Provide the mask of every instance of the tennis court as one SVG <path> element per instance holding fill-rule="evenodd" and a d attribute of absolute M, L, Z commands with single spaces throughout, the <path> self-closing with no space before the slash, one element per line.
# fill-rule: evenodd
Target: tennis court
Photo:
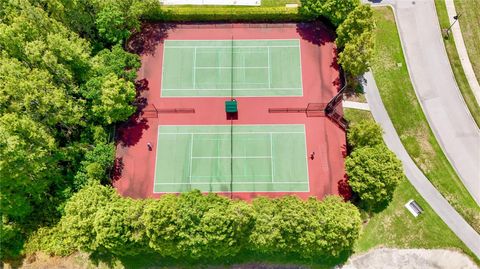
<path fill-rule="evenodd" d="M 165 40 L 163 58 L 161 93 L 161 97 L 216 97 L 235 96 L 239 97 L 246 96 L 302 96 L 303 92 L 302 87 L 300 51 L 300 42 L 296 39 L 289 40 Z"/>
<path fill-rule="evenodd" d="M 154 192 L 180 192 L 196 189 L 206 192 L 309 192 L 309 181 L 307 163 L 305 128 L 304 124 L 293 124 L 291 125 L 233 125 L 159 126 L 154 187 Z"/>

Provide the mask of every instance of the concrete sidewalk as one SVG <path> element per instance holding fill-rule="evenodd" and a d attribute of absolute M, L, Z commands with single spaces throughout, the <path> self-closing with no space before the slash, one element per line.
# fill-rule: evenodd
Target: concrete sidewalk
<path fill-rule="evenodd" d="M 435 7 L 433 0 L 376 0 L 370 1 L 364 0 L 364 2 L 376 5 L 390 5 L 394 8 L 397 25 L 410 77 L 419 102 L 433 132 L 443 151 L 465 186 L 476 202 L 480 205 L 480 131 L 473 119 L 461 95 L 457 85 L 444 47 Z"/>
<path fill-rule="evenodd" d="M 425 176 L 415 164 L 409 155 L 401 142 L 384 106 L 374 79 L 372 73 L 368 72 L 365 76 L 365 81 L 364 88 L 367 94 L 366 96 L 373 116 L 376 122 L 382 126 L 384 133 L 383 137 L 386 144 L 397 156 L 402 162 L 406 177 L 419 193 L 439 216 L 448 226 L 465 244 L 476 256 L 480 258 L 480 236 L 458 213 L 438 191 Z"/>
<path fill-rule="evenodd" d="M 451 30 L 455 43 L 456 49 L 460 59 L 464 73 L 477 102 L 477 105 L 480 105 L 480 85 L 477 79 L 470 61 L 465 44 L 463 38 L 461 30 L 461 19 L 452 26 Z M 446 4 L 446 7 L 450 23 L 451 25 L 455 21 L 453 17 L 457 14 L 454 3 L 454 0 L 445 0 Z"/>

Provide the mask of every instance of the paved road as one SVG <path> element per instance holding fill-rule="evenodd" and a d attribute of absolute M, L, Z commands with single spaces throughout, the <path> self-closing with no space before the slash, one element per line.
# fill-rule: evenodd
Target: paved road
<path fill-rule="evenodd" d="M 366 95 L 371 111 L 376 122 L 380 124 L 384 131 L 383 137 L 387 145 L 397 156 L 402 162 L 405 173 L 408 179 L 426 201 L 440 217 L 450 228 L 465 244 L 475 255 L 480 258 L 480 236 L 456 211 L 429 181 L 415 164 L 403 146 L 382 102 L 378 89 L 371 72 L 365 75 L 366 82 L 365 85 Z"/>
<path fill-rule="evenodd" d="M 455 10 L 454 0 L 445 0 L 447 12 L 449 17 L 450 23 L 453 24 L 451 30 L 454 40 L 456 48 L 458 54 L 466 77 L 469 85 L 474 95 L 478 105 L 480 105 L 480 85 L 477 79 L 470 61 L 465 44 L 463 38 L 460 25 L 462 20 L 459 20 L 459 22 L 455 22 L 454 16 L 457 15 L 456 8 Z"/>
<path fill-rule="evenodd" d="M 478 204 L 480 204 L 480 132 L 465 104 L 454 78 L 444 46 L 433 0 L 363 0 L 377 5 L 390 4 L 394 9 L 398 28 L 410 76 L 418 99 L 422 107 L 423 111 L 436 138 L 450 162 L 466 187 Z"/>

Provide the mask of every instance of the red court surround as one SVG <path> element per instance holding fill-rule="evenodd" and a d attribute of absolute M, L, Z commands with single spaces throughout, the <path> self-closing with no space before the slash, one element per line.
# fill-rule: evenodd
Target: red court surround
<path fill-rule="evenodd" d="M 346 148 L 345 131 L 326 117 L 308 117 L 303 113 L 269 113 L 267 109 L 290 107 L 295 108 L 306 107 L 310 103 L 327 103 L 339 90 L 338 80 L 339 74 L 335 59 L 334 37 L 321 24 L 289 24 L 261 25 L 239 24 L 173 25 L 167 26 L 158 24 L 148 26 L 142 36 L 130 43 L 132 47 L 141 51 L 142 66 L 138 73 L 138 80 L 144 79 L 149 83 L 141 93 L 144 102 L 149 105 L 153 104 L 157 109 L 194 108 L 195 114 L 182 114 L 160 113 L 157 118 L 134 117 L 118 131 L 117 152 L 118 172 L 114 180 L 114 186 L 121 195 L 137 198 L 158 197 L 162 194 L 153 193 L 157 136 L 158 125 L 229 125 L 230 121 L 226 119 L 225 108 L 226 97 L 160 98 L 160 90 L 162 70 L 163 48 L 162 39 L 179 40 L 197 40 L 236 39 L 300 39 L 303 91 L 303 97 L 238 97 L 238 118 L 233 124 L 304 124 L 306 128 L 307 155 L 315 151 L 315 158 L 308 161 L 310 192 L 278 193 L 233 193 L 233 197 L 248 200 L 259 195 L 275 197 L 287 194 L 295 194 L 302 198 L 313 196 L 320 198 L 328 194 L 339 194 L 339 183 L 344 180 L 344 159 Z M 148 150 L 147 143 L 152 144 L 153 150 Z"/>

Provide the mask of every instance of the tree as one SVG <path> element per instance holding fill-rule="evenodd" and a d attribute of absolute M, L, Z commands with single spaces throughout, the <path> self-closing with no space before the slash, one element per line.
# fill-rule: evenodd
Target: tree
<path fill-rule="evenodd" d="M 340 24 L 336 31 L 337 33 L 337 37 L 335 41 L 337 45 L 337 47 L 342 48 L 352 40 L 359 36 L 365 32 L 372 32 L 375 26 L 373 18 L 373 14 L 372 10 L 369 5 L 358 5 L 353 11 L 349 13 L 344 22 Z"/>
<path fill-rule="evenodd" d="M 350 12 L 355 9 L 355 7 L 359 5 L 359 0 L 301 0 L 300 12 L 305 16 L 312 18 L 317 18 L 323 16 L 329 19 L 333 25 L 337 26 L 341 24 L 347 17 Z"/>
<path fill-rule="evenodd" d="M 132 26 L 138 27 L 140 22 L 136 21 L 135 25 L 128 25 L 127 19 L 125 15 L 120 9 L 120 7 L 112 3 L 113 4 L 107 5 L 98 12 L 95 22 L 100 36 L 105 40 L 107 44 L 118 44 L 123 42 L 130 35 L 130 31 Z"/>
<path fill-rule="evenodd" d="M 77 249 L 89 252 L 95 252 L 98 248 L 96 229 L 95 222 L 98 215 L 96 213 L 111 204 L 115 204 L 120 199 L 113 188 L 102 186 L 98 184 L 90 184 L 72 196 L 66 204 L 64 215 L 58 224 L 59 233 L 64 237 L 63 244 L 74 246 Z"/>
<path fill-rule="evenodd" d="M 373 52 L 373 42 L 372 33 L 367 31 L 363 33 L 346 44 L 344 50 L 339 53 L 338 62 L 343 68 L 347 72 L 353 76 L 359 76 L 369 70 L 370 64 L 370 60 L 372 56 Z"/>
<path fill-rule="evenodd" d="M 372 120 L 363 120 L 359 122 L 350 126 L 347 133 L 347 138 L 349 145 L 354 148 L 367 147 L 373 147 L 382 144 L 383 141 L 382 136 L 383 132 L 381 127 L 377 123 Z"/>
<path fill-rule="evenodd" d="M 92 246 L 96 252 L 113 254 L 117 256 L 125 256 L 142 254 L 149 251 L 148 242 L 146 237 L 144 223 L 139 219 L 142 215 L 145 202 L 142 200 L 134 200 L 127 198 L 122 198 L 116 197 L 113 201 L 106 206 L 99 208 L 95 213 L 95 218 L 93 224 L 95 236 L 95 240 Z"/>
<path fill-rule="evenodd" d="M 318 228 L 311 231 L 316 235 L 302 238 L 302 239 L 308 242 L 308 246 L 305 242 L 303 245 L 306 257 L 339 257 L 341 254 L 351 252 L 360 234 L 362 220 L 361 219 L 359 210 L 355 206 L 348 202 L 344 202 L 342 198 L 338 196 L 327 196 L 320 202 L 310 198 L 307 202 L 307 205 L 310 209 L 313 216 L 316 220 Z"/>
<path fill-rule="evenodd" d="M 0 183 L 1 187 L 0 204 L 0 212 L 5 219 L 12 220 L 22 220 L 28 216 L 32 211 L 35 203 L 39 203 L 48 196 L 48 190 L 51 184 L 58 179 L 58 170 L 54 153 L 56 149 L 55 140 L 44 127 L 27 116 L 24 116 L 8 113 L 0 116 Z"/>
<path fill-rule="evenodd" d="M 343 252 L 352 250 L 354 243 L 358 237 L 361 225 L 360 215 L 358 209 L 350 203 L 346 203 L 338 196 L 327 197 L 322 202 L 312 198 L 306 201 L 302 201 L 296 197 L 286 196 L 278 199 L 257 198 L 253 202 L 253 207 L 255 211 L 255 225 L 250 236 L 250 244 L 253 251 L 267 254 L 296 255 L 302 258 L 337 257 Z"/>
<path fill-rule="evenodd" d="M 36 68 L 31 69 L 24 65 L 16 59 L 8 57 L 5 52 L 0 54 L 0 85 L 0 114 L 9 113 L 26 114 L 36 121 L 51 127 L 60 124 L 68 126 L 79 125 L 83 114 L 82 102 L 69 96 L 62 85 L 56 85 L 51 74 L 44 70 Z"/>
<path fill-rule="evenodd" d="M 92 181 L 100 183 L 105 183 L 109 181 L 108 173 L 112 167 L 114 162 L 115 156 L 115 146 L 112 144 L 106 144 L 100 143 L 95 145 L 95 147 L 86 153 L 84 159 L 81 163 L 81 166 L 75 177 L 74 185 L 78 191 L 81 187 Z"/>
<path fill-rule="evenodd" d="M 134 99 L 136 94 L 134 84 L 122 78 L 118 78 L 114 73 L 109 73 L 108 75 L 100 77 L 94 77 L 87 82 L 83 91 L 85 98 L 92 100 L 91 106 L 92 106 L 92 116 L 101 122 L 106 125 L 119 121 L 125 120 L 135 111 L 135 107 L 131 106 L 131 104 Z"/>
<path fill-rule="evenodd" d="M 301 255 L 305 248 L 300 245 L 298 241 L 302 234 L 308 230 L 310 224 L 314 224 L 301 200 L 296 197 L 290 196 L 286 196 L 278 199 L 270 199 L 262 197 L 254 200 L 253 205 L 256 220 L 254 228 L 250 236 L 250 240 L 253 250 L 257 252 L 269 254 L 294 254 Z"/>
<path fill-rule="evenodd" d="M 134 82 L 137 76 L 137 71 L 140 66 L 140 60 L 138 55 L 133 54 L 126 52 L 120 45 L 116 45 L 109 49 L 105 49 L 101 51 L 96 55 L 92 59 L 92 71 L 90 76 L 100 76 L 107 75 L 111 73 L 116 74 L 119 78 L 123 78 L 127 81 Z"/>
<path fill-rule="evenodd" d="M 370 210 L 377 210 L 383 208 L 392 200 L 394 191 L 399 183 L 404 178 L 402 166 L 401 162 L 397 159 L 395 155 L 383 145 L 378 145 L 374 147 L 365 147 L 356 149 L 346 160 L 346 171 L 349 178 L 349 183 L 353 191 L 358 194 L 364 207 Z"/>

